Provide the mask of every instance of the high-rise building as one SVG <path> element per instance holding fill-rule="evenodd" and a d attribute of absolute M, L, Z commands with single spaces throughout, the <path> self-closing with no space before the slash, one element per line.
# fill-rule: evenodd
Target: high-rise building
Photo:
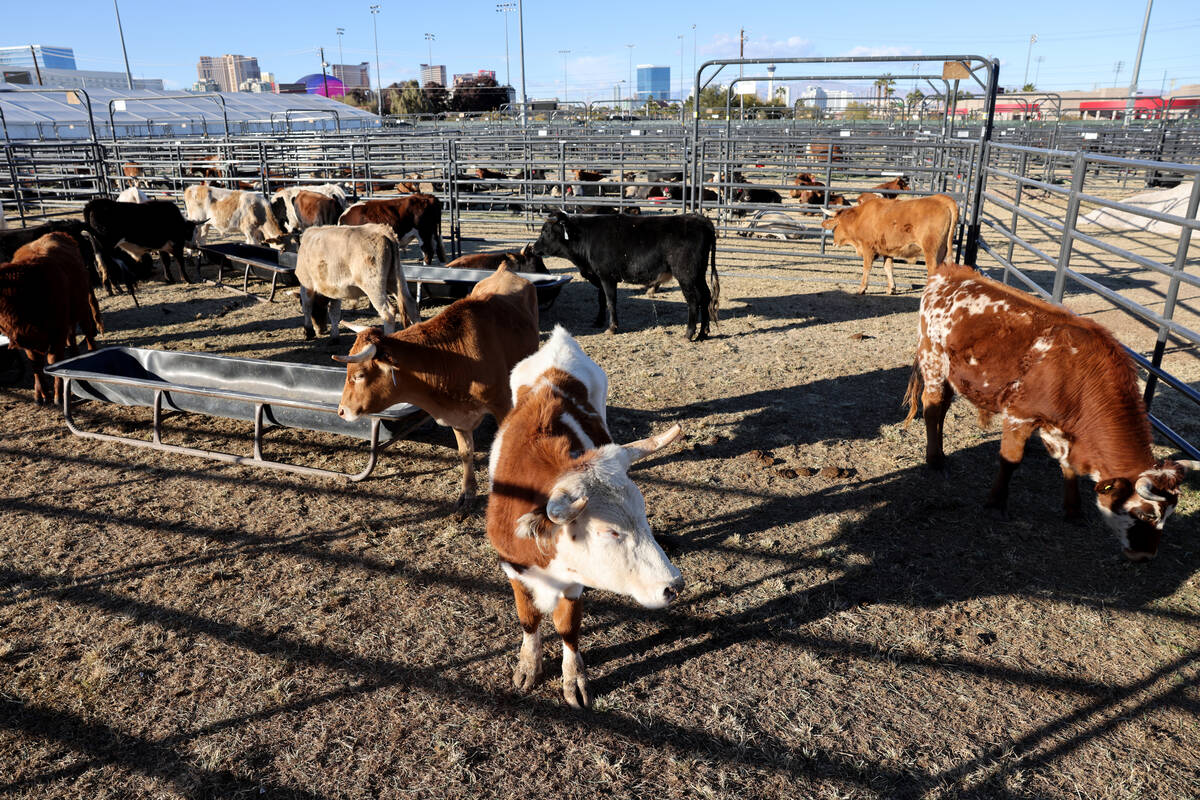
<path fill-rule="evenodd" d="M 243 82 L 250 79 L 261 79 L 261 72 L 256 58 L 230 54 L 226 54 L 219 57 L 201 56 L 197 66 L 199 80 L 210 79 L 216 81 L 221 92 L 236 92 Z"/>
<path fill-rule="evenodd" d="M 805 102 L 815 108 L 823 110 L 827 108 L 828 97 L 826 92 L 822 87 L 814 85 L 809 85 L 804 91 L 801 97 Z"/>
<path fill-rule="evenodd" d="M 670 66 L 638 65 L 637 70 L 635 98 L 639 100 L 653 99 L 660 100 L 669 100 L 671 95 L 671 89 Z"/>
<path fill-rule="evenodd" d="M 343 86 L 347 89 L 370 89 L 370 62 L 362 62 L 358 64 L 331 64 L 331 74 L 342 82 Z"/>
<path fill-rule="evenodd" d="M 445 65 L 438 65 L 420 64 L 421 86 L 423 87 L 435 82 L 443 87 L 447 86 L 447 69 Z"/>
<path fill-rule="evenodd" d="M 492 70 L 481 70 L 474 73 L 465 73 L 455 74 L 452 76 L 453 86 L 461 85 L 465 80 L 472 80 L 480 78 L 488 78 L 494 81 L 496 78 L 496 73 Z"/>
<path fill-rule="evenodd" d="M 37 69 L 46 68 L 68 70 L 76 70 L 76 65 L 73 48 L 47 46 L 42 45 L 0 47 L 0 67 L 26 67 L 35 71 L 35 57 Z"/>
<path fill-rule="evenodd" d="M 850 103 L 855 101 L 856 97 L 853 92 L 845 90 L 830 90 L 826 92 L 827 100 L 825 108 L 831 112 L 838 112 L 845 111 Z"/>

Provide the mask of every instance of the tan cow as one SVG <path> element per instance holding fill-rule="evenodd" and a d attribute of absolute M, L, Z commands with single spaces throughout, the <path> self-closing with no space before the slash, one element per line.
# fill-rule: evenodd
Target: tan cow
<path fill-rule="evenodd" d="M 958 216 L 957 203 L 948 195 L 931 196 L 893 202 L 876 199 L 835 212 L 823 209 L 828 218 L 822 222 L 822 228 L 834 230 L 834 244 L 853 246 L 863 259 L 863 272 L 858 294 L 865 294 L 870 270 L 876 257 L 883 256 L 889 293 L 896 294 L 893 270 L 893 258 L 914 260 L 923 256 L 929 272 L 950 257 Z"/>
<path fill-rule="evenodd" d="M 454 302 L 433 318 L 387 336 L 374 327 L 359 333 L 349 356 L 333 356 L 336 360 L 347 364 L 347 376 L 338 414 L 349 421 L 402 402 L 412 403 L 430 414 L 438 424 L 453 428 L 463 469 L 463 488 L 456 504 L 456 515 L 464 515 L 473 505 L 477 489 L 475 476 L 473 431 L 489 413 L 501 424 L 513 406 L 508 376 L 514 365 L 538 349 L 538 315 L 536 291 L 530 282 L 513 273 L 511 261 L 474 287 L 468 296 Z"/>
<path fill-rule="evenodd" d="M 202 242 L 209 229 L 215 229 L 222 233 L 242 233 L 246 244 L 257 245 L 276 240 L 283 236 L 266 198 L 257 192 L 224 189 L 203 184 L 188 186 L 183 193 L 187 218 L 202 224 L 196 234 L 196 242 Z"/>
<path fill-rule="evenodd" d="M 557 325 L 549 341 L 536 353 L 515 366 L 510 380 L 514 407 L 500 427 L 489 455 L 492 485 L 487 514 L 487 532 L 512 587 L 523 638 L 513 682 L 519 690 L 530 691 L 543 676 L 543 658 L 540 623 L 548 615 L 563 640 L 562 691 L 568 705 L 589 707 L 592 696 L 578 641 L 582 618 L 581 592 L 586 586 L 629 596 L 647 608 L 663 608 L 675 599 L 684 585 L 681 575 L 656 542 L 647 520 L 644 496 L 626 474 L 634 462 L 674 442 L 682 433 L 678 424 L 653 437 L 622 446 L 614 443 L 606 424 L 607 376 L 562 327 Z"/>
<path fill-rule="evenodd" d="M 301 285 L 300 293 L 306 339 L 314 339 L 313 320 L 314 301 L 318 298 L 329 299 L 330 341 L 338 342 L 342 300 L 366 296 L 383 319 L 385 333 L 393 333 L 398 312 L 403 328 L 419 320 L 419 310 L 407 287 L 401 258 L 402 247 L 394 231 L 388 226 L 371 224 L 351 227 L 332 225 L 308 228 L 302 235 L 297 258 L 296 277 Z M 389 295 L 396 295 L 400 300 L 400 309 L 395 309 Z M 318 310 L 318 326 L 323 328 L 324 312 Z M 317 308 L 323 309 L 323 299 Z"/>

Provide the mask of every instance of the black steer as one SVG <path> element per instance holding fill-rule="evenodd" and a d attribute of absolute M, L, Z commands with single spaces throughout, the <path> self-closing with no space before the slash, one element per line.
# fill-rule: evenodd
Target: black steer
<path fill-rule="evenodd" d="M 673 276 L 678 283 L 688 306 L 687 337 L 698 341 L 708 336 L 710 320 L 716 321 L 720 289 L 715 260 L 715 229 L 706 217 L 692 214 L 664 216 L 598 215 L 572 215 L 556 212 L 546 219 L 532 252 L 540 257 L 555 256 L 568 259 L 577 267 L 584 278 L 597 287 L 599 304 L 595 325 L 603 325 L 607 310 L 608 333 L 617 331 L 616 288 L 619 281 L 645 286 L 656 285 Z M 706 261 L 711 264 L 711 291 L 705 280 Z"/>
<path fill-rule="evenodd" d="M 761 188 L 738 188 L 733 194 L 733 202 L 741 204 L 779 204 L 783 202 L 781 196 L 776 190 Z M 744 216 L 747 212 L 743 209 L 733 209 L 731 213 L 735 216 Z"/>
<path fill-rule="evenodd" d="M 87 231 L 95 240 L 99 257 L 106 269 L 113 270 L 113 260 L 118 249 L 127 254 L 142 267 L 140 277 L 148 277 L 150 270 L 148 255 L 149 251 L 158 251 L 162 257 L 165 279 L 172 283 L 169 264 L 171 254 L 178 261 L 181 278 L 192 283 L 186 272 L 183 254 L 185 244 L 192 241 L 197 223 L 185 219 L 177 206 L 168 200 L 151 201 L 143 204 L 123 203 L 101 198 L 89 201 L 84 210 L 84 221 Z"/>

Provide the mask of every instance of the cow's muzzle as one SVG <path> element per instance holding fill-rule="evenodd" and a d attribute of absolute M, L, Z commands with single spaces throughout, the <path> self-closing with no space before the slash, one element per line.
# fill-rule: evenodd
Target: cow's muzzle
<path fill-rule="evenodd" d="M 684 586 L 684 578 L 678 577 L 663 589 L 663 600 L 668 604 L 674 601 L 680 594 Z"/>

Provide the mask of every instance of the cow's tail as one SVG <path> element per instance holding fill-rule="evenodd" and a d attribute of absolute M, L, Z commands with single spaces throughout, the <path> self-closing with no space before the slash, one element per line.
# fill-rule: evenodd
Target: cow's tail
<path fill-rule="evenodd" d="M 957 202 L 952 205 L 950 216 L 951 220 L 947 235 L 945 260 L 950 262 L 954 262 L 953 249 L 953 245 L 958 223 L 959 213 Z"/>
<path fill-rule="evenodd" d="M 420 321 L 420 314 L 419 309 L 408 288 L 403 269 L 402 260 L 402 249 L 397 239 L 392 236 L 385 237 L 387 251 L 385 257 L 386 284 L 394 287 L 396 301 L 394 311 L 400 317 L 401 328 L 406 328 Z"/>
<path fill-rule="evenodd" d="M 923 380 L 919 366 L 919 357 L 914 360 L 903 404 L 908 404 L 908 412 L 903 423 L 905 427 L 916 417 L 918 410 L 918 402 L 923 390 Z"/>
<path fill-rule="evenodd" d="M 447 263 L 447 258 L 445 253 L 441 231 L 441 221 L 442 221 L 440 200 L 436 205 L 437 213 L 437 217 L 436 224 L 433 228 L 432 236 L 433 236 L 436 249 L 436 254 L 441 264 Z"/>
<path fill-rule="evenodd" d="M 715 231 L 710 227 L 711 237 L 709 244 L 710 262 L 710 271 L 711 279 L 710 284 L 711 300 L 709 306 L 709 315 L 713 324 L 718 323 L 719 312 L 720 284 L 716 264 L 716 240 Z"/>
<path fill-rule="evenodd" d="M 89 286 L 87 289 L 87 293 L 90 312 L 96 331 L 101 333 L 105 332 L 101 311 L 94 290 Z"/>

